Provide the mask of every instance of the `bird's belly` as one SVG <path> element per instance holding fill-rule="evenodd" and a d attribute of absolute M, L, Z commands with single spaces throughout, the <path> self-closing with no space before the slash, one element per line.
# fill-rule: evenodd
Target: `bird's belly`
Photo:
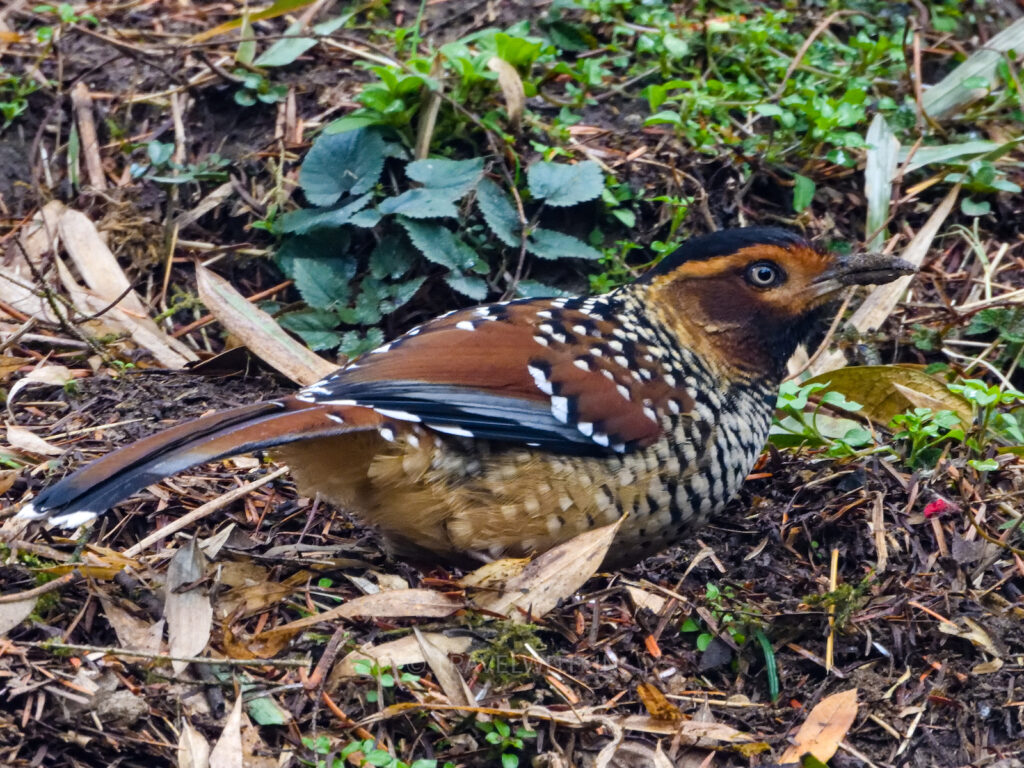
<path fill-rule="evenodd" d="M 417 428 L 388 442 L 373 432 L 299 443 L 282 450 L 282 458 L 296 468 L 300 487 L 317 489 L 321 495 L 379 528 L 400 550 L 413 549 L 457 560 L 505 556 L 524 556 L 542 552 L 583 532 L 612 523 L 627 513 L 607 564 L 632 562 L 677 542 L 715 513 L 736 493 L 756 459 L 767 432 L 768 422 L 737 411 L 710 426 L 689 421 L 666 424 L 670 437 L 644 450 L 601 457 L 561 456 L 537 450 L 436 437 Z"/>

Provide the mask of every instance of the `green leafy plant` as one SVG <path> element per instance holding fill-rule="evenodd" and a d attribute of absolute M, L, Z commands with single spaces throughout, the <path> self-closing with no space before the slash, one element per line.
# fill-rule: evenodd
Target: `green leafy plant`
<path fill-rule="evenodd" d="M 517 768 L 520 763 L 518 754 L 524 747 L 524 739 L 536 739 L 536 732 L 519 727 L 513 731 L 511 726 L 505 721 L 500 718 L 495 718 L 488 722 L 478 721 L 475 724 L 478 729 L 484 732 L 486 742 L 494 747 L 494 752 L 500 761 L 502 768 Z"/>
<path fill-rule="evenodd" d="M 536 85 L 527 75 L 537 61 L 554 59 L 555 49 L 541 38 L 528 35 L 529 22 L 523 21 L 504 31 L 485 29 L 421 55 L 390 64 L 365 62 L 364 66 L 375 78 L 356 96 L 361 108 L 327 126 L 328 133 L 375 125 L 394 128 L 411 144 L 413 120 L 422 108 L 425 94 L 441 94 L 441 80 L 445 81 L 446 102 L 439 114 L 435 134 L 450 135 L 462 133 L 470 114 L 481 113 L 480 122 L 503 136 L 499 106 L 490 100 L 502 93 L 499 81 L 499 68 L 491 62 L 498 58 L 517 72 L 525 98 L 537 95 Z M 418 34 L 416 27 L 395 33 L 400 40 L 412 39 Z"/>
<path fill-rule="evenodd" d="M 376 683 L 380 690 L 387 692 L 395 688 L 399 682 L 407 685 L 418 683 L 420 677 L 411 673 L 401 672 L 386 665 L 380 666 L 368 660 L 363 659 L 354 661 L 353 667 L 357 674 L 372 678 Z M 371 690 L 366 693 L 366 702 L 375 703 L 379 702 L 379 690 Z"/>
<path fill-rule="evenodd" d="M 483 301 L 492 290 L 491 274 L 507 252 L 519 257 L 520 249 L 540 259 L 598 259 L 602 253 L 576 237 L 539 225 L 545 208 L 567 208 L 598 197 L 604 187 L 603 175 L 595 163 L 535 163 L 526 171 L 526 188 L 516 192 L 528 202 L 530 215 L 525 224 L 508 192 L 486 175 L 484 158 L 408 160 L 406 150 L 379 128 L 359 128 L 343 133 L 323 135 L 316 140 L 301 167 L 299 183 L 312 207 L 281 215 L 277 225 L 286 237 L 278 253 L 278 264 L 294 282 L 309 308 L 281 316 L 280 322 L 316 350 L 338 349 L 350 358 L 382 343 L 383 334 L 377 324 L 408 302 L 432 276 L 442 280 L 451 290 L 473 301 Z M 393 178 L 404 176 L 408 182 L 388 191 L 379 184 L 386 162 L 394 164 Z M 536 293 L 557 294 L 558 290 L 521 280 L 514 288 L 521 296 Z"/>
<path fill-rule="evenodd" d="M 737 646 L 743 646 L 752 635 L 763 655 L 769 692 L 773 701 L 779 696 L 779 685 L 776 660 L 773 647 L 765 632 L 765 623 L 759 614 L 754 611 L 737 612 L 730 607 L 736 600 L 735 590 L 728 584 L 723 589 L 712 583 L 707 583 L 705 590 L 705 604 L 709 606 L 712 616 L 720 631 L 728 634 Z M 693 633 L 695 648 L 702 653 L 707 650 L 715 636 L 704 622 L 690 615 L 680 624 L 680 632 L 686 634 Z"/>
<path fill-rule="evenodd" d="M 839 392 L 825 391 L 829 385 L 826 381 L 803 385 L 794 380 L 788 380 L 781 386 L 776 405 L 777 414 L 770 433 L 770 440 L 779 447 L 794 447 L 800 445 L 811 447 L 827 447 L 826 454 L 833 457 L 850 456 L 874 446 L 874 439 L 870 431 L 857 422 L 850 419 L 833 417 L 820 413 L 824 406 L 851 413 L 859 411 L 862 406 L 849 400 Z M 812 410 L 808 411 L 811 396 L 821 392 L 820 397 Z"/>
<path fill-rule="evenodd" d="M 246 107 L 261 103 L 269 104 L 283 101 L 287 97 L 288 87 L 282 84 L 272 84 L 264 74 L 239 68 L 232 73 L 239 79 L 239 87 L 234 94 L 234 101 L 241 106 Z"/>
<path fill-rule="evenodd" d="M 27 97 L 39 88 L 39 84 L 29 76 L 9 73 L 0 65 L 0 115 L 3 121 L 0 129 L 5 128 L 9 125 L 29 107 Z"/>
<path fill-rule="evenodd" d="M 386 750 L 379 748 L 373 739 L 351 741 L 334 754 L 330 740 L 326 735 L 315 738 L 303 737 L 303 744 L 317 756 L 324 756 L 313 761 L 305 760 L 305 764 L 319 768 L 349 768 L 353 765 L 362 766 L 373 766 L 377 768 L 438 768 L 438 761 L 434 759 L 419 759 L 409 763 L 396 757 Z M 445 762 L 442 768 L 455 768 L 454 763 Z"/>
<path fill-rule="evenodd" d="M 889 426 L 894 431 L 893 440 L 903 446 L 903 461 L 910 469 L 933 467 L 940 457 L 944 445 L 948 443 L 963 443 L 965 435 L 960 419 L 956 414 L 948 410 L 942 410 L 935 412 L 928 408 L 916 408 L 911 411 L 895 416 Z"/>
<path fill-rule="evenodd" d="M 144 177 L 156 182 L 175 185 L 189 183 L 212 182 L 221 183 L 227 180 L 229 160 L 215 153 L 211 153 L 195 163 L 180 164 L 172 160 L 174 149 L 174 143 L 153 140 L 146 145 L 146 152 L 148 163 L 133 163 L 130 170 L 134 178 Z"/>
<path fill-rule="evenodd" d="M 97 17 L 90 13 L 78 14 L 72 4 L 62 3 L 58 5 L 45 4 L 34 6 L 33 12 L 56 17 L 57 25 L 48 24 L 37 28 L 36 35 L 38 42 L 50 43 L 61 28 L 85 21 L 95 26 L 99 24 Z"/>

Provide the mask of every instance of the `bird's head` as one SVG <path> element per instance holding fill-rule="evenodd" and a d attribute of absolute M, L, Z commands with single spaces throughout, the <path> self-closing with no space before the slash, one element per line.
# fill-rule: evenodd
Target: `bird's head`
<path fill-rule="evenodd" d="M 840 255 L 820 251 L 800 237 L 785 230 L 773 228 L 744 228 L 721 231 L 689 240 L 645 275 L 638 283 L 639 290 L 646 291 L 648 304 L 664 314 L 663 320 L 676 330 L 684 344 L 697 347 L 706 359 L 717 360 L 737 372 L 749 374 L 781 373 L 788 358 L 815 331 L 836 295 L 850 285 L 883 284 L 916 271 L 911 264 L 893 256 L 871 253 Z"/>

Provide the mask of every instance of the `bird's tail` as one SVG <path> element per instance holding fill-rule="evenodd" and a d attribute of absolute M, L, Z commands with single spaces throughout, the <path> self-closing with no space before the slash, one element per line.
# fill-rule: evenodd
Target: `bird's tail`
<path fill-rule="evenodd" d="M 20 511 L 17 517 L 25 519 L 45 519 L 64 527 L 77 527 L 102 513 L 119 501 L 167 476 L 201 463 L 293 442 L 373 429 L 381 424 L 381 416 L 370 409 L 349 406 L 307 403 L 288 397 L 226 410 L 170 428 L 103 456 L 44 490 Z"/>

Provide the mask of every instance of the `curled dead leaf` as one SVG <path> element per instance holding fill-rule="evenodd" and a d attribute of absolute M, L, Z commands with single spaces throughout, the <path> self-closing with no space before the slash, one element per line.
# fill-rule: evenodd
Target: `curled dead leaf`
<path fill-rule="evenodd" d="M 925 406 L 938 410 L 950 410 L 957 414 L 963 424 L 969 425 L 973 419 L 970 405 L 965 399 L 949 391 L 943 382 L 927 374 L 920 367 L 899 365 L 883 366 L 853 366 L 827 372 L 812 378 L 803 383 L 829 383 L 828 391 L 838 392 L 864 407 L 858 413 L 883 426 L 887 426 L 893 417 L 915 407 Z"/>

